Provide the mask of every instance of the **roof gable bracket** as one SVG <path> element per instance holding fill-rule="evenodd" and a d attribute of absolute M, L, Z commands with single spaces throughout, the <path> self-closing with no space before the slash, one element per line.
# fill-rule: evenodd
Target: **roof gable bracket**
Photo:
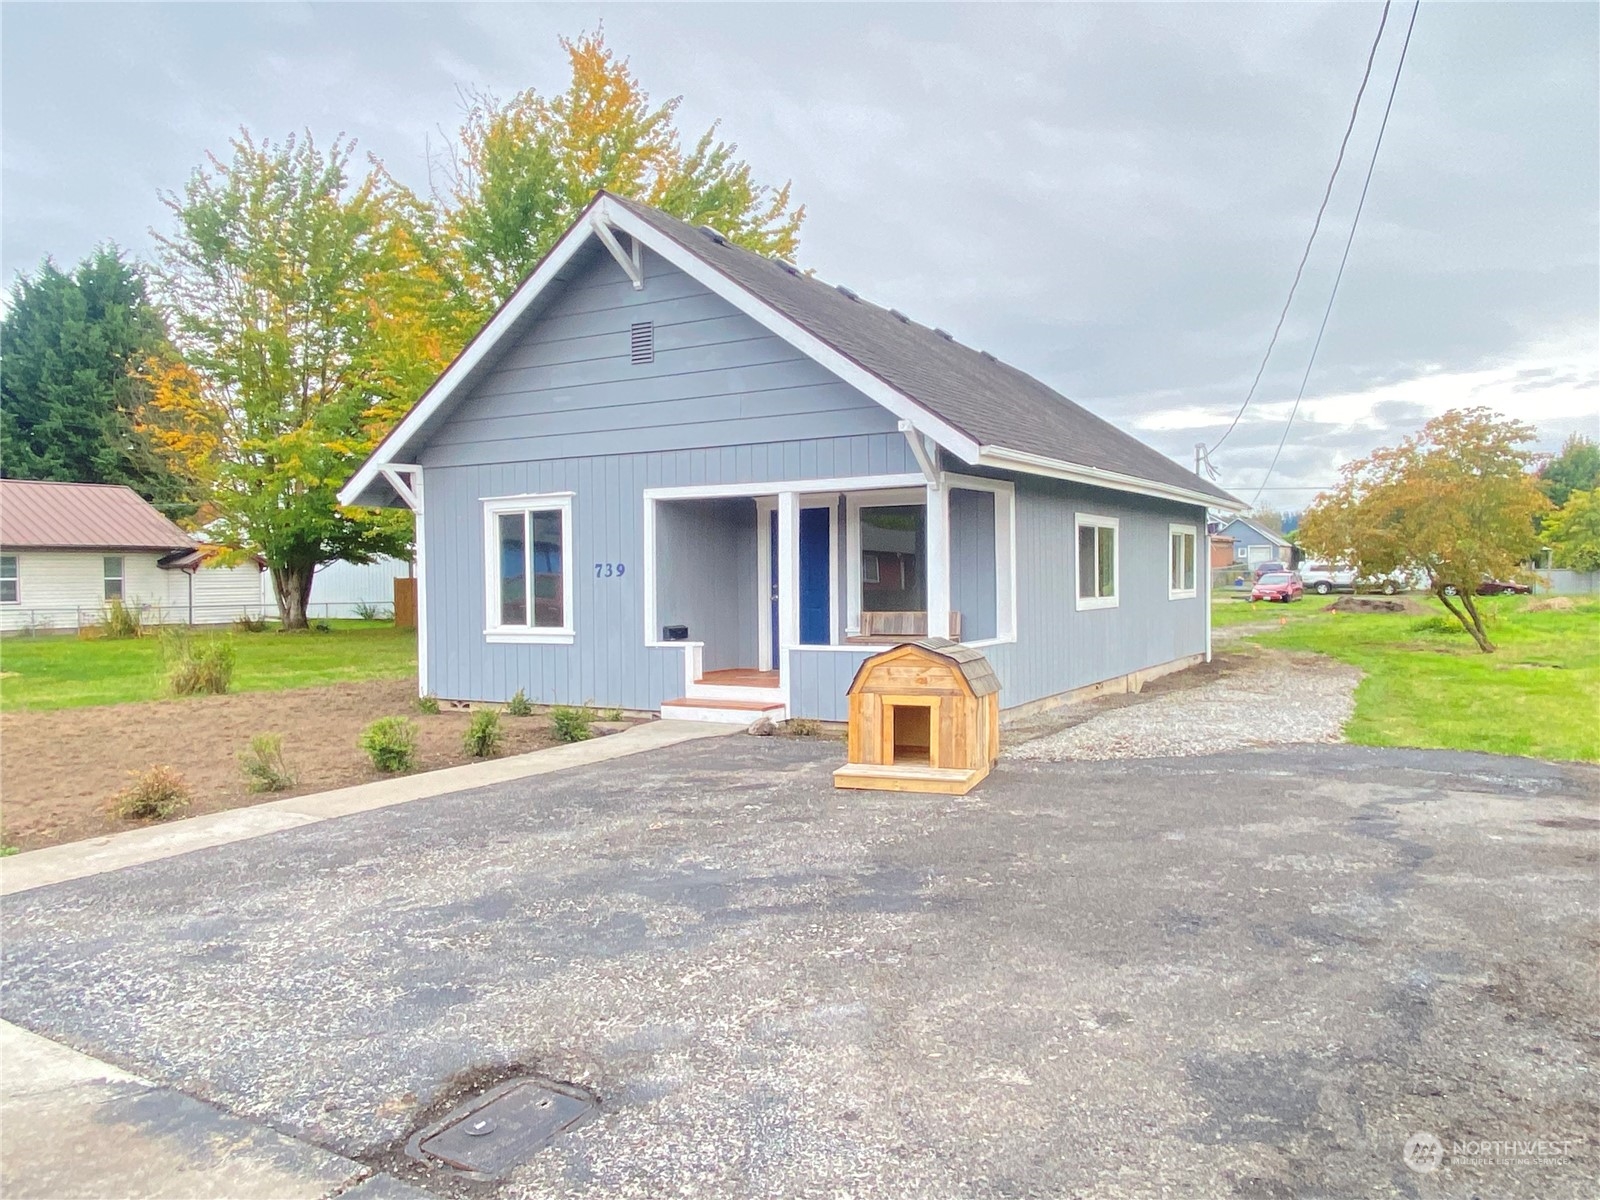
<path fill-rule="evenodd" d="M 397 496 L 414 512 L 421 513 L 422 507 L 418 484 L 420 484 L 421 466 L 409 464 L 387 464 L 379 468 L 381 474 L 394 490 Z"/>
<path fill-rule="evenodd" d="M 929 489 L 936 491 L 940 488 L 940 476 L 937 466 L 937 446 L 907 420 L 899 420 L 898 428 L 906 438 L 912 452 L 927 481 Z"/>
<path fill-rule="evenodd" d="M 632 251 L 631 255 L 625 252 L 618 241 L 612 228 L 601 212 L 595 211 L 590 214 L 590 223 L 595 234 L 632 282 L 635 291 L 643 290 L 642 248 L 638 238 L 630 236 Z"/>

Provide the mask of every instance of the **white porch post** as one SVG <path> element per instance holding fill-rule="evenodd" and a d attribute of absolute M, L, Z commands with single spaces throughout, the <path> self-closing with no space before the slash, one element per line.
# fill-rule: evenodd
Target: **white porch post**
<path fill-rule="evenodd" d="M 794 491 L 781 491 L 777 495 L 778 543 L 779 644 L 774 649 L 774 662 L 780 673 L 780 684 L 786 688 L 788 684 L 789 648 L 799 641 L 799 529 L 800 495 Z"/>
<path fill-rule="evenodd" d="M 929 636 L 950 637 L 950 556 L 948 487 L 929 484 L 926 491 L 927 619 Z"/>

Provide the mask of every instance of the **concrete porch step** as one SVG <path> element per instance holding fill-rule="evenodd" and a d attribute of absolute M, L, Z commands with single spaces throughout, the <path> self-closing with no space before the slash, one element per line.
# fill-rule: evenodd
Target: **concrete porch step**
<path fill-rule="evenodd" d="M 786 718 L 786 707 L 782 701 L 724 698 L 717 699 L 692 696 L 664 702 L 661 707 L 661 716 L 665 718 L 748 725 L 763 717 L 779 722 Z"/>

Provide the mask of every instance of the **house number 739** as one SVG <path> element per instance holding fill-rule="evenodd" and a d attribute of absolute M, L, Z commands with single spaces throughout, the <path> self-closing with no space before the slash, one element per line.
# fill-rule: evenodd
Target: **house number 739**
<path fill-rule="evenodd" d="M 594 563 L 595 578 L 602 578 L 619 577 L 625 575 L 626 567 L 624 563 L 618 562 Z"/>

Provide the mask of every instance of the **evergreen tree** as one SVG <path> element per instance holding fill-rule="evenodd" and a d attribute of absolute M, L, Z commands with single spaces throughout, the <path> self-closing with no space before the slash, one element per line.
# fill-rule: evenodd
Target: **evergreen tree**
<path fill-rule="evenodd" d="M 148 296 L 142 269 L 126 261 L 115 246 L 100 247 L 68 274 L 47 258 L 33 275 L 21 274 L 11 289 L 9 310 L 0 322 L 0 473 L 9 478 L 126 484 L 170 514 L 188 512 L 179 499 L 180 486 L 134 429 L 132 415 L 143 401 L 145 388 L 138 375 L 146 359 L 164 352 L 169 342 L 163 318 Z"/>

